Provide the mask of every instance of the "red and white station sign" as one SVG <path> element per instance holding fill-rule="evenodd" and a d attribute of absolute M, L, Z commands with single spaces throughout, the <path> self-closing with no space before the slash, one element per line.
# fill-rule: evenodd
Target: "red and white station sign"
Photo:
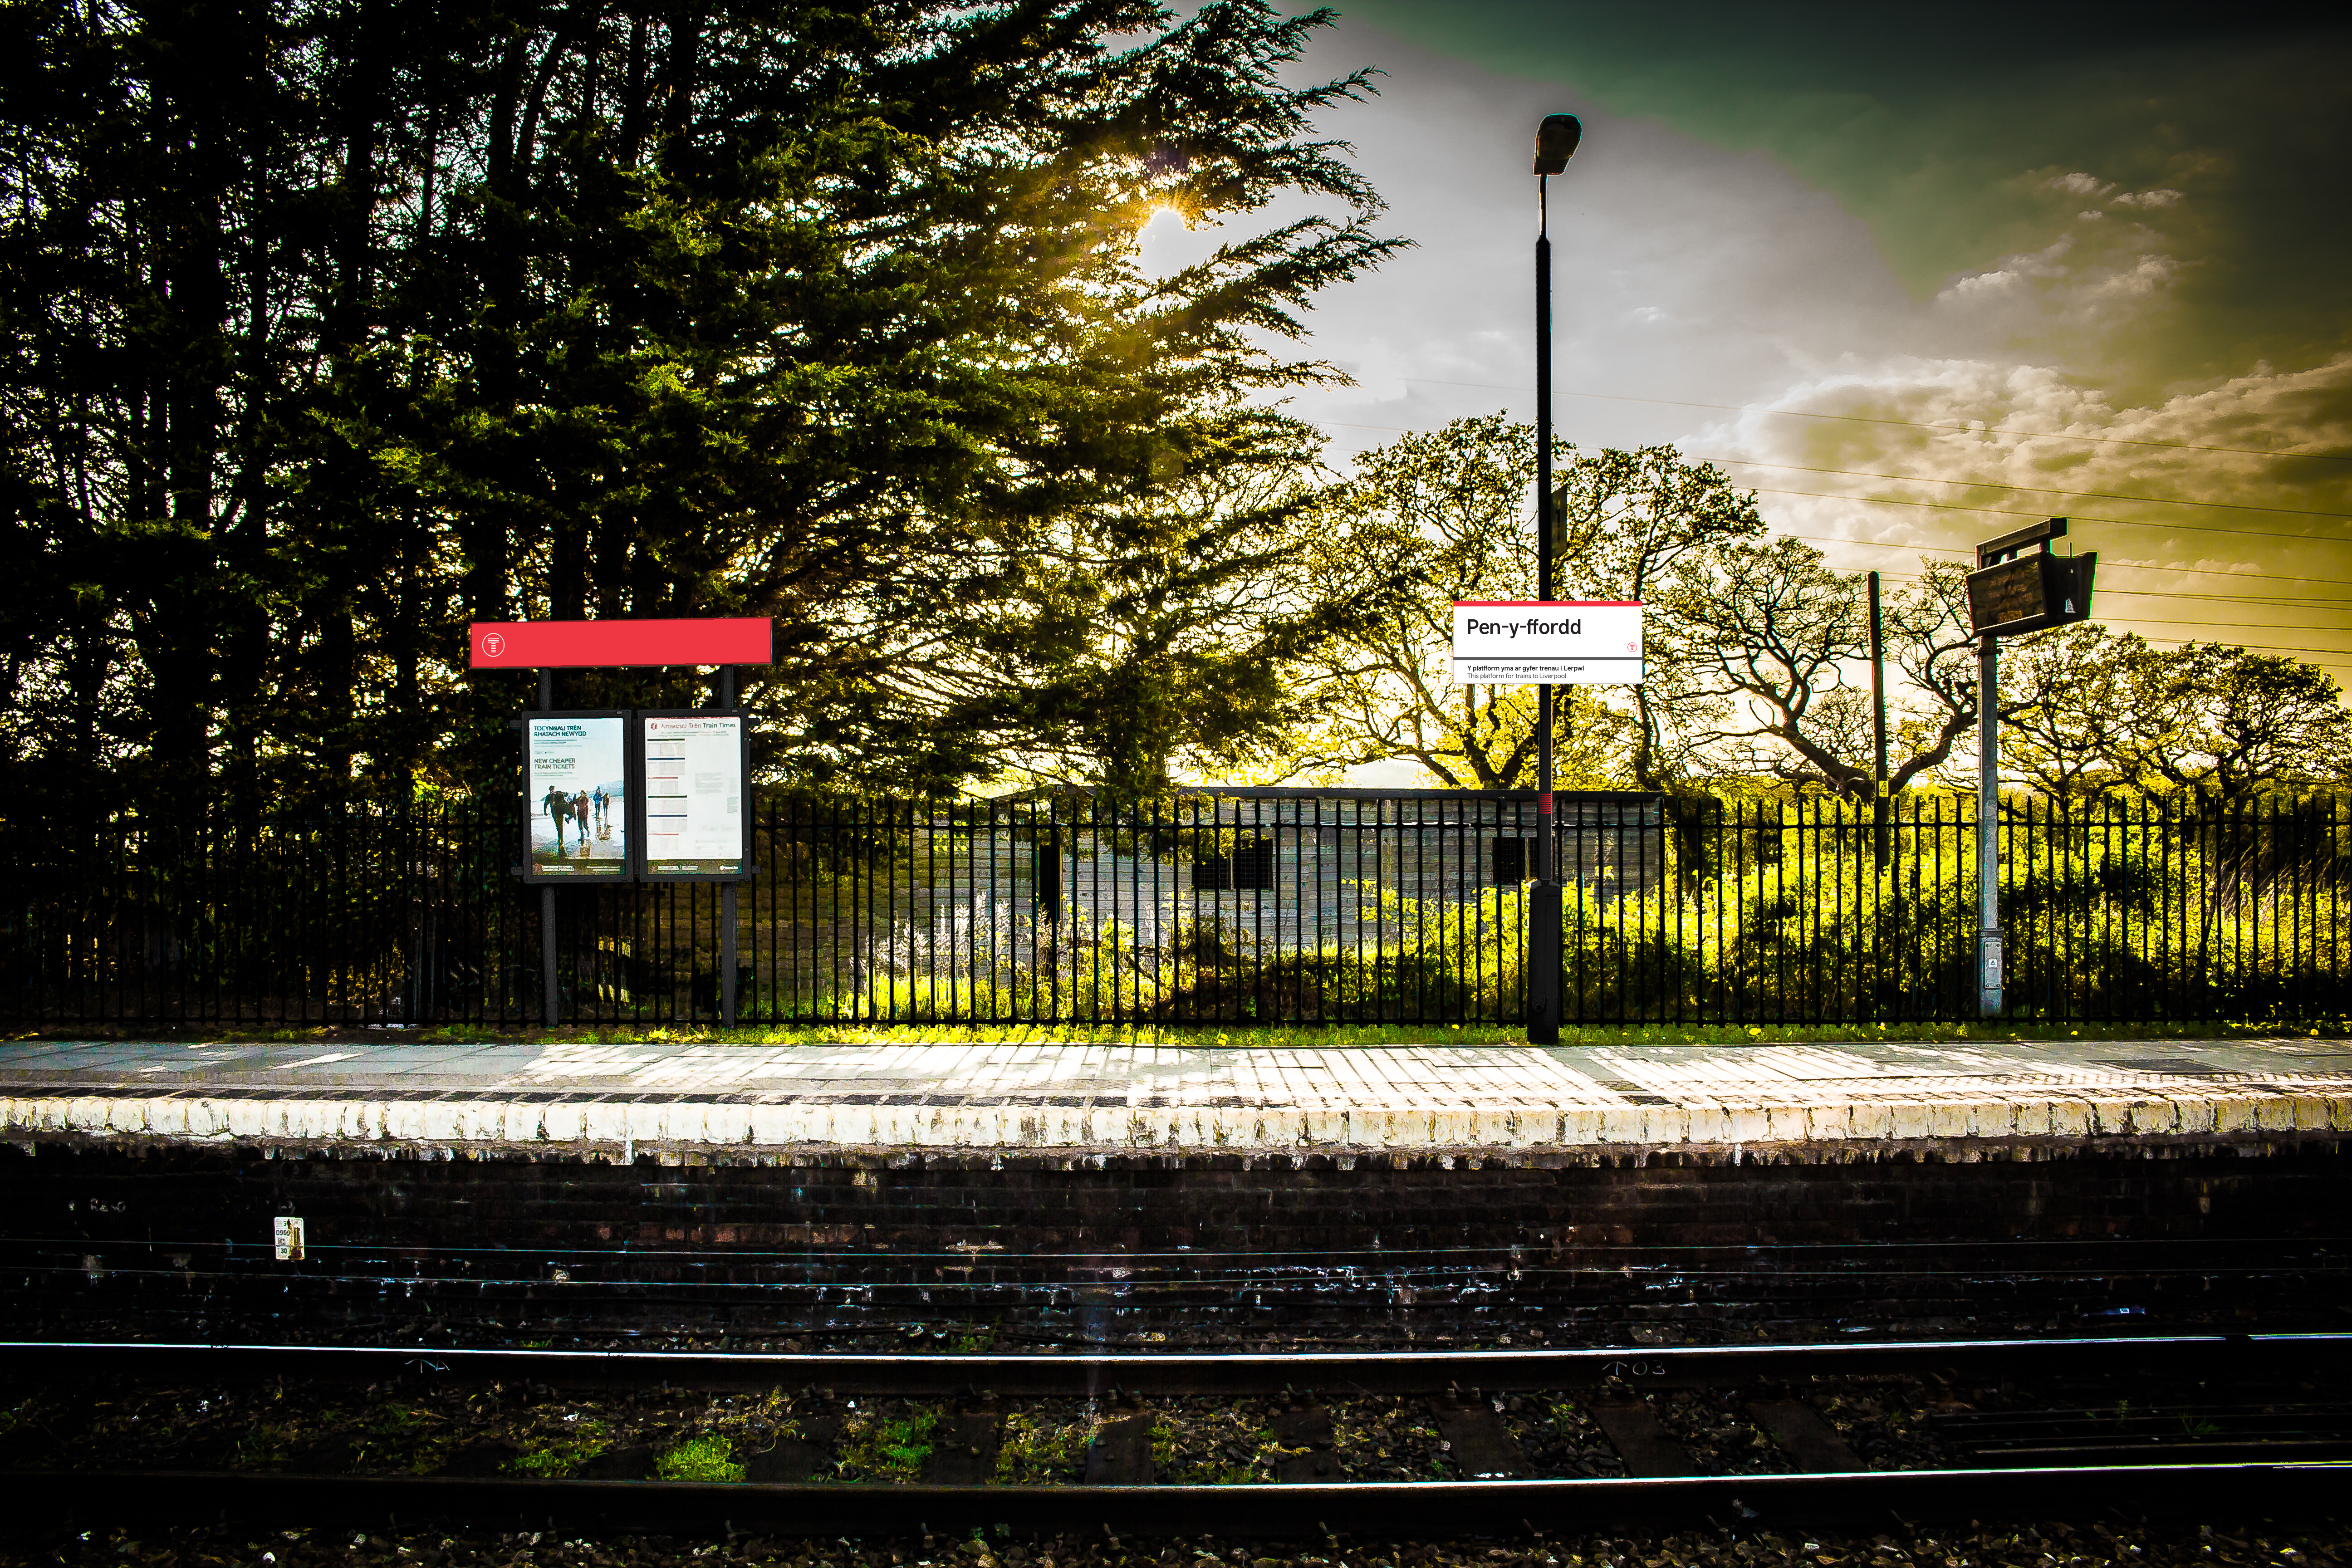
<path fill-rule="evenodd" d="M 472 624 L 469 630 L 470 667 L 476 669 L 649 666 L 766 665 L 772 661 L 772 619 L 768 617 L 585 620 Z"/>
<path fill-rule="evenodd" d="M 1643 679 L 1643 604 L 1632 601 L 1476 601 L 1453 602 L 1453 681 L 1456 684 L 1639 684 Z"/>

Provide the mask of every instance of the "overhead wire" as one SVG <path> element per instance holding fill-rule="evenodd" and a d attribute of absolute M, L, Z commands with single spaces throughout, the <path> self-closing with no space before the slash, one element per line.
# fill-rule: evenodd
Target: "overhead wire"
<path fill-rule="evenodd" d="M 1774 531 L 1772 536 L 1797 539 L 1810 542 L 1848 545 L 1860 548 L 1967 556 L 1974 552 L 1967 548 L 1853 539 L 1845 537 Z M 2121 562 L 2105 563 L 2102 570 L 2167 574 L 2212 575 L 2246 581 L 2252 574 L 2221 570 L 2157 565 Z M 2261 603 L 2288 605 L 2305 602 L 2350 603 L 2343 600 L 2301 601 L 2272 595 L 2210 595 L 2210 597 L 2241 598 Z M 2288 574 L 2269 574 L 2278 581 L 2335 584 L 2352 586 L 2352 580 Z M 2107 588 L 2106 592 L 2136 592 Z M 2188 592 L 2177 596 L 2197 596 Z"/>
<path fill-rule="evenodd" d="M 1998 481 L 1879 474 L 1871 471 L 1769 463 L 1759 459 L 1704 458 L 1704 461 L 1727 462 L 1813 473 L 1876 479 L 1893 482 L 1960 484 L 2093 499 L 2114 499 L 2143 503 L 2208 507 L 2221 510 L 2303 516 L 2352 521 L 2352 513 L 2066 489 L 2055 487 L 2018 486 Z M 2045 510 L 1995 508 L 1964 503 L 1909 500 L 1753 486 L 1752 493 L 1937 510 L 1961 510 L 1989 515 L 2030 517 L 2049 515 Z M 2192 524 L 2182 522 L 2076 516 L 2073 521 L 2180 531 L 2205 531 L 2238 537 L 2268 537 L 2326 544 L 2352 542 L 2352 539 L 2332 539 L 2321 534 Z M 1333 426 L 1405 434 L 1416 433 L 1409 428 L 1327 420 Z"/>
<path fill-rule="evenodd" d="M 1555 389 L 1554 395 L 1662 406 L 1694 408 L 1771 416 L 1874 424 L 1958 434 L 1978 434 L 1971 425 L 1941 424 L 1874 416 L 1759 408 L 1680 400 L 1656 399 Z M 2229 453 L 2282 459 L 2303 459 L 2352 462 L 2352 453 L 2308 453 L 2118 437 L 2033 431 L 1989 426 L 1981 434 L 2015 436 L 2027 438 L 2139 446 L 2174 449 Z M 1453 382 L 1423 377 L 1399 377 L 1408 383 L 1534 394 L 1531 387 Z"/>
<path fill-rule="evenodd" d="M 1857 503 L 1964 511 L 1994 516 L 2038 517 L 2049 515 L 2046 510 L 2018 510 L 1943 502 L 1751 487 L 1754 493 L 1839 500 Z M 2198 531 L 2243 537 L 2280 538 L 2321 544 L 2352 543 L 2352 537 L 2334 539 L 2311 534 L 2263 530 L 2225 528 L 2218 526 L 2073 515 L 2072 521 L 2158 529 L 2169 531 Z"/>
<path fill-rule="evenodd" d="M 1700 460 L 1800 472 L 1868 478 L 1904 483 L 1928 483 L 1967 486 L 2099 500 L 2117 500 L 2139 503 L 2200 507 L 2228 510 L 2306 516 L 2352 521 L 2352 513 L 2225 501 L 2203 500 L 2080 490 L 2053 486 L 2036 486 L 1986 479 L 1895 474 L 1770 462 L 1762 459 L 1704 456 Z M 2188 526 L 2167 524 L 2147 526 Z"/>

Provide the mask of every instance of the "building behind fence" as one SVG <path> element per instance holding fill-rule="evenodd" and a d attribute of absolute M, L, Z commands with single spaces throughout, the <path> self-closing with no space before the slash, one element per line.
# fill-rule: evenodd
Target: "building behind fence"
<path fill-rule="evenodd" d="M 1516 1022 L 1523 1018 L 1526 880 L 1536 869 L 1535 795 L 1504 792 L 1215 789 L 1130 805 L 1077 795 L 944 802 L 761 800 L 755 816 L 759 877 L 742 891 L 739 991 L 747 1022 Z M 399 814 L 358 809 L 251 823 L 133 817 L 98 826 L 12 823 L 0 924 L 0 1010 L 16 1026 L 540 1025 L 539 902 L 516 881 L 522 827 L 511 816 L 462 808 Z M 1971 800 L 1906 797 L 1883 826 L 1841 802 L 1560 793 L 1564 973 L 1569 1021 L 1758 1024 L 1937 1021 L 1972 1016 L 1977 863 Z M 2013 1016 L 2086 1021 L 2341 1016 L 2347 1009 L 2344 927 L 2351 813 L 2336 798 L 2223 803 L 2185 796 L 2067 805 L 2021 798 L 2003 804 L 2001 877 Z M 652 1025 L 717 1017 L 718 890 L 707 884 L 562 889 L 556 921 L 565 1023 Z"/>

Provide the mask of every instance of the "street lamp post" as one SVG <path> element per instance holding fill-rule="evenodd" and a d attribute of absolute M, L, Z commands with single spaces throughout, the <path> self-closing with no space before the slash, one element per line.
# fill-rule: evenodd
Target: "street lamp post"
<path fill-rule="evenodd" d="M 1528 934 L 1528 1037 L 1532 1044 L 1553 1045 L 1559 1042 L 1561 1016 L 1562 889 L 1558 878 L 1556 823 L 1553 802 L 1554 715 L 1552 685 L 1538 686 L 1538 876 L 1532 889 Z M 1548 177 L 1564 172 L 1580 140 L 1580 121 L 1571 114 L 1545 116 L 1537 133 L 1533 171 L 1538 179 L 1539 226 L 1535 246 L 1537 358 L 1537 457 L 1538 599 L 1549 602 L 1553 595 L 1554 536 L 1552 504 L 1550 252 L 1548 232 Z"/>

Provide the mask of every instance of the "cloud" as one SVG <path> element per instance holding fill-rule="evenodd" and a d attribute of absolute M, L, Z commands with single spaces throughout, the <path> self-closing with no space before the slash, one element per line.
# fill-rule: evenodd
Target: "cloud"
<path fill-rule="evenodd" d="M 2345 673 L 2352 668 L 2352 638 L 2334 607 L 2281 605 L 2279 600 L 2341 598 L 2352 528 L 2352 353 L 2288 371 L 2265 364 L 2142 405 L 2126 405 L 2054 368 L 1971 358 L 1901 358 L 1846 365 L 1802 382 L 1696 437 L 1691 448 L 1723 457 L 1735 481 L 1758 489 L 1759 507 L 1777 531 L 1814 538 L 1840 567 L 1910 573 L 1920 552 L 1951 560 L 1975 542 L 2046 514 L 2070 517 L 2072 547 L 2101 552 L 2099 617 L 2167 643 L 2200 638 L 2272 647 Z"/>
<path fill-rule="evenodd" d="M 2072 195 L 2095 198 L 2103 198 L 2117 188 L 2113 184 L 2100 180 L 2085 172 L 2074 172 L 2053 178 L 2047 182 L 2051 187 Z"/>
<path fill-rule="evenodd" d="M 2106 376 L 2143 353 L 2151 324 L 2172 314 L 2185 264 L 2169 251 L 2168 237 L 2143 222 L 2112 223 L 2098 210 L 2076 214 L 2076 226 L 2039 248 L 2006 256 L 1992 268 L 1958 277 L 1937 293 L 1933 307 L 1986 347 L 1995 344 L 2025 351 L 2037 361 L 2064 363 L 2092 376 Z"/>
<path fill-rule="evenodd" d="M 2104 181 L 2085 172 L 2077 171 L 2049 178 L 2045 183 L 2048 187 L 2074 196 L 2107 201 L 2117 206 L 2149 210 L 2173 207 L 2186 199 L 2183 192 L 2167 187 L 2158 187 L 2139 192 L 2126 191 L 2113 182 Z M 2089 210 L 2077 215 L 2084 218 L 2097 218 L 2104 215 Z"/>
<path fill-rule="evenodd" d="M 2003 258 L 1999 268 L 1958 279 L 1937 295 L 1939 301 L 1960 302 L 2016 294 L 2032 279 L 2066 277 L 2068 270 L 2063 260 L 2076 243 L 2071 236 L 2063 236 L 2042 250 Z"/>

